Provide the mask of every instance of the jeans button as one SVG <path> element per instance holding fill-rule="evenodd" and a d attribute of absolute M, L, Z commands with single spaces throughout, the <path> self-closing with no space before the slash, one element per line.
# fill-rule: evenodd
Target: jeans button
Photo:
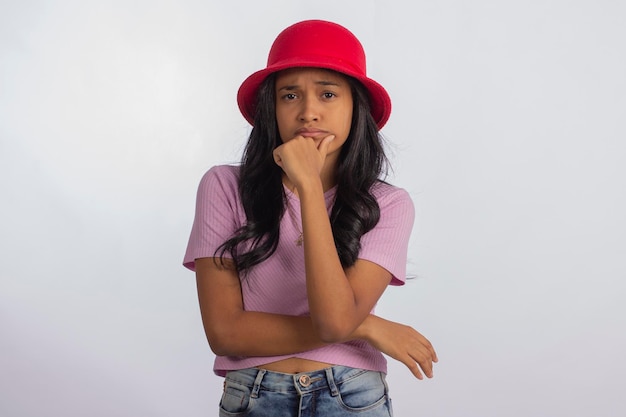
<path fill-rule="evenodd" d="M 308 387 L 310 385 L 311 381 L 309 376 L 307 375 L 301 375 L 299 378 L 299 380 L 300 384 L 304 387 Z"/>

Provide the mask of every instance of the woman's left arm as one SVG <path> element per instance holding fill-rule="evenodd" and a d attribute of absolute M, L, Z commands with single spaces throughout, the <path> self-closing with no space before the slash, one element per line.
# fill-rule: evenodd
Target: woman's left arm
<path fill-rule="evenodd" d="M 307 290 L 310 312 L 314 327 L 321 339 L 327 342 L 336 342 L 344 339 L 349 335 L 364 321 L 392 279 L 391 273 L 375 263 L 360 259 L 351 267 L 346 270 L 342 267 L 336 248 L 320 182 L 318 186 L 314 183 L 307 186 L 302 185 L 298 188 L 302 212 Z"/>
<path fill-rule="evenodd" d="M 317 144 L 313 139 L 300 136 L 292 139 L 275 149 L 274 154 L 275 161 L 283 170 L 291 182 L 296 188 L 300 199 L 304 244 L 307 290 L 310 314 L 314 328 L 321 340 L 328 343 L 343 341 L 357 329 L 366 318 L 392 279 L 391 273 L 375 263 L 359 259 L 353 266 L 345 270 L 341 264 L 336 248 L 325 202 L 322 176 L 327 165 L 327 151 L 334 136 L 327 137 Z"/>

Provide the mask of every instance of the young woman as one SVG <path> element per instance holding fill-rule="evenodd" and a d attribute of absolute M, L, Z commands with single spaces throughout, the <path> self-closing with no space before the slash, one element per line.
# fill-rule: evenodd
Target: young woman
<path fill-rule="evenodd" d="M 278 36 L 270 51 L 267 67 L 246 78 L 237 94 L 241 113 L 253 126 L 240 166 L 217 166 L 207 171 L 199 187 L 195 219 L 183 265 L 195 271 L 203 324 L 211 348 L 216 355 L 214 371 L 226 379 L 220 409 L 220 416 L 336 416 L 340 415 L 387 416 L 392 414 L 385 377 L 386 365 L 382 352 L 404 363 L 417 378 L 432 377 L 432 368 L 438 357 L 429 341 L 412 328 L 373 316 L 374 307 L 387 286 L 404 284 L 408 242 L 415 212 L 408 193 L 382 181 L 386 160 L 379 134 L 392 109 L 386 90 L 366 75 L 364 51 L 359 41 L 346 28 L 330 22 L 315 20 L 291 25 Z"/>

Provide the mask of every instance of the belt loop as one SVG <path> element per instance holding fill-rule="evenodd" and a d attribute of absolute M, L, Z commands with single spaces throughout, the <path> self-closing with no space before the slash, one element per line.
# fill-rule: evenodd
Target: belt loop
<path fill-rule="evenodd" d="M 256 377 L 251 394 L 251 398 L 258 398 L 258 394 L 260 389 L 261 382 L 266 372 L 266 370 L 262 369 L 260 369 Z"/>
<path fill-rule="evenodd" d="M 339 393 L 338 389 L 335 383 L 333 374 L 332 369 L 333 368 L 327 368 L 325 369 L 327 382 L 329 386 L 331 393 L 332 397 L 336 397 Z"/>
<path fill-rule="evenodd" d="M 384 385 L 386 395 L 387 394 L 389 394 L 389 389 L 388 384 L 386 380 L 386 376 L 384 373 L 380 372 L 379 374 L 381 378 Z"/>

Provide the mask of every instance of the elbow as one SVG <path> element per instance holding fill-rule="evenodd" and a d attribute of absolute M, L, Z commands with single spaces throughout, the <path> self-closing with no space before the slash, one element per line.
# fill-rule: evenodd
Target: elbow
<path fill-rule="evenodd" d="M 209 346 L 213 353 L 218 356 L 238 356 L 236 345 L 235 346 L 236 336 L 226 327 L 219 328 L 205 329 L 206 334 Z"/>
<path fill-rule="evenodd" d="M 208 338 L 208 340 L 209 346 L 212 352 L 217 356 L 231 356 L 228 348 L 227 345 L 214 338 Z"/>

